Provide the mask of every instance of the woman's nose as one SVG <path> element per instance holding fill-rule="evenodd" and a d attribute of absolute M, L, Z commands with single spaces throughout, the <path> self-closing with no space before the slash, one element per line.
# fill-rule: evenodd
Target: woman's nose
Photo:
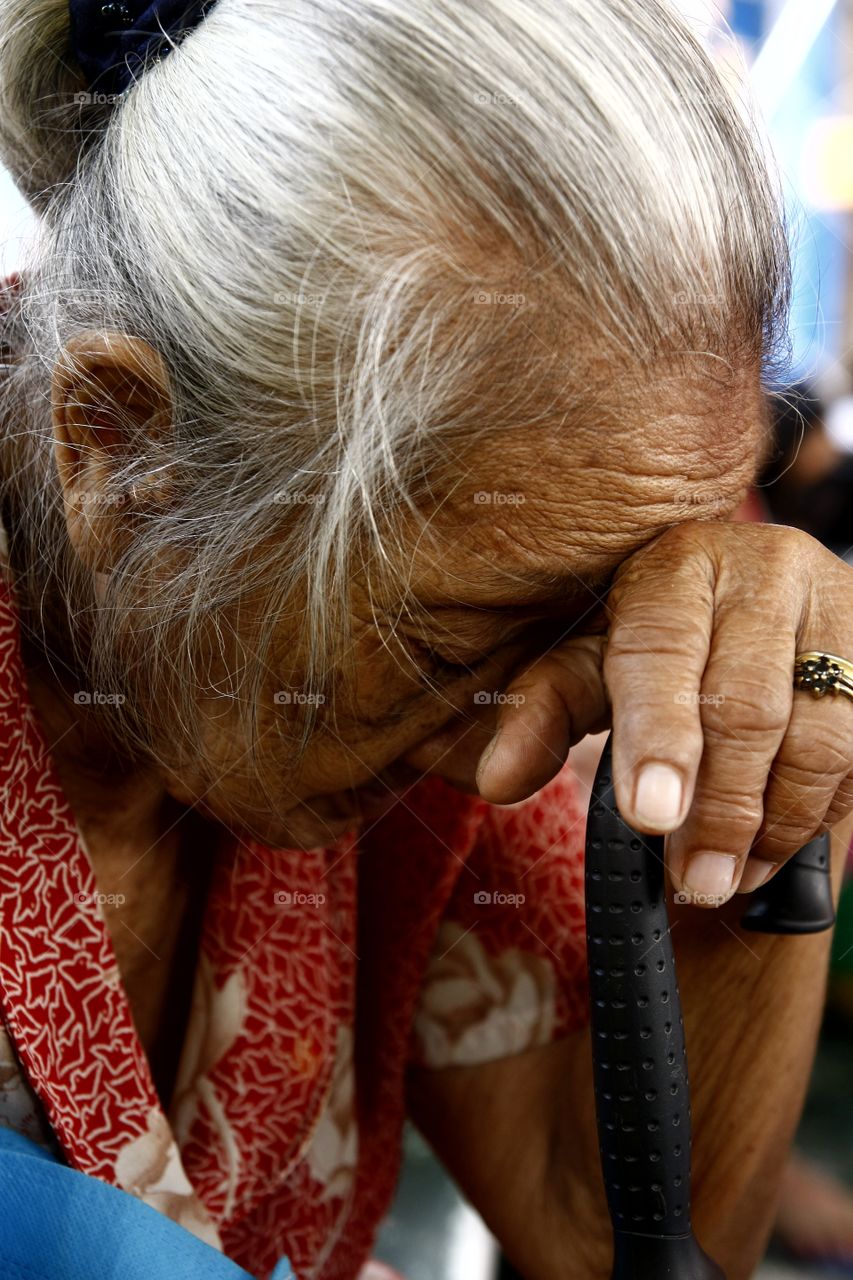
<path fill-rule="evenodd" d="M 458 716 L 418 743 L 402 757 L 404 762 L 421 773 L 438 775 L 462 791 L 476 793 L 476 768 L 482 753 L 494 734 L 497 708 L 490 705 L 476 706 L 473 713 Z"/>

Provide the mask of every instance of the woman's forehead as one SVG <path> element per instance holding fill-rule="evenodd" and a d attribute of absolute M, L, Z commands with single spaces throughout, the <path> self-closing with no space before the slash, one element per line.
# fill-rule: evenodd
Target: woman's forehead
<path fill-rule="evenodd" d="M 726 520 L 743 499 L 760 465 L 766 420 L 765 399 L 757 378 L 746 372 L 737 384 L 698 397 L 694 387 L 669 386 L 658 403 L 621 422 L 610 420 L 607 425 L 518 428 L 483 434 L 476 447 L 456 457 L 440 499 L 407 526 L 399 543 L 399 564 L 387 581 L 389 605 L 403 600 L 414 616 L 460 607 L 509 612 L 557 603 L 560 607 L 583 606 L 603 594 L 618 564 L 669 528 L 686 520 Z"/>

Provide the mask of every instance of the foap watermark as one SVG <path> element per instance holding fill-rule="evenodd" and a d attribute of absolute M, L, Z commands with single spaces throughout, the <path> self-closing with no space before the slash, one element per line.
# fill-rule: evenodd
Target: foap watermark
<path fill-rule="evenodd" d="M 673 695 L 673 702 L 678 705 L 705 705 L 720 706 L 725 703 L 725 695 L 721 693 L 716 694 L 692 691 L 691 692 L 683 691 Z"/>
<path fill-rule="evenodd" d="M 291 491 L 283 489 L 275 492 L 272 496 L 272 502 L 277 505 L 287 505 L 304 506 L 319 505 L 325 502 L 327 497 L 326 493 L 312 493 L 301 491 Z"/>
<path fill-rule="evenodd" d="M 496 905 L 521 906 L 526 902 L 526 895 L 518 893 L 505 893 L 498 891 L 474 891 L 473 900 L 475 905 Z"/>
<path fill-rule="evenodd" d="M 721 307 L 725 301 L 725 295 L 721 293 L 704 293 L 696 291 L 683 290 L 673 294 L 673 300 L 676 306 L 694 306 Z"/>
<path fill-rule="evenodd" d="M 474 295 L 473 301 L 476 305 L 511 306 L 524 306 L 526 302 L 526 295 L 522 293 L 512 293 L 497 291 L 478 290 Z"/>
<path fill-rule="evenodd" d="M 519 94 L 500 91 L 477 90 L 473 94 L 473 100 L 476 105 L 483 106 L 521 106 L 524 98 Z"/>
<path fill-rule="evenodd" d="M 276 292 L 273 296 L 273 300 L 276 305 L 293 306 L 318 306 L 323 300 L 324 294 L 309 292 L 284 290 Z"/>
<path fill-rule="evenodd" d="M 526 700 L 525 695 L 521 693 L 511 693 L 500 691 L 478 690 L 474 692 L 473 699 L 475 705 L 498 705 L 521 706 Z"/>
<path fill-rule="evenodd" d="M 274 891 L 273 900 L 275 905 L 285 907 L 299 906 L 316 907 L 324 905 L 327 897 L 321 893 L 308 893 L 296 891 Z"/>
<path fill-rule="evenodd" d="M 76 705 L 99 706 L 111 705 L 116 706 L 123 705 L 126 701 L 126 695 L 98 690 L 77 690 L 73 696 L 73 700 Z"/>
<path fill-rule="evenodd" d="M 689 892 L 679 891 L 674 894 L 674 903 L 682 905 L 687 904 L 709 906 L 722 906 L 728 901 L 728 897 L 724 895 L 707 894 L 699 892 Z"/>
<path fill-rule="evenodd" d="M 274 703 L 280 705 L 305 705 L 318 706 L 324 704 L 326 700 L 326 694 L 297 689 L 277 690 L 273 696 Z"/>
<path fill-rule="evenodd" d="M 718 490 L 705 490 L 683 489 L 675 492 L 673 499 L 678 505 L 684 505 L 696 507 L 715 507 L 727 500 L 729 495 L 725 494 Z"/>
<path fill-rule="evenodd" d="M 111 94 L 100 92 L 77 91 L 74 95 L 73 100 L 75 105 L 79 106 L 96 105 L 112 105 L 121 100 L 122 94 Z"/>
<path fill-rule="evenodd" d="M 86 490 L 71 490 L 68 495 L 69 504 L 75 507 L 96 506 L 123 506 L 131 501 L 131 492 L 128 487 L 120 490 L 108 491 Z"/>
<path fill-rule="evenodd" d="M 74 901 L 79 905 L 88 905 L 92 903 L 102 906 L 110 906 L 119 907 L 124 906 L 127 900 L 125 894 L 107 894 L 99 892 L 88 892 L 80 891 L 74 894 Z"/>
<path fill-rule="evenodd" d="M 508 506 L 522 505 L 526 500 L 524 493 L 516 491 L 496 491 L 476 491 L 473 495 L 473 501 L 475 505 L 485 505 Z"/>

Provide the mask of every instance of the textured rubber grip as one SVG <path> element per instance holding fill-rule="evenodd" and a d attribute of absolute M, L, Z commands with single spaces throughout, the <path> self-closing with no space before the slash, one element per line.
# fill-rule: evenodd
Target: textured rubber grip
<path fill-rule="evenodd" d="M 635 1280 L 657 1280 L 664 1276 L 695 1280 L 723 1275 L 693 1240 L 690 1219 L 691 1113 L 682 1015 L 664 893 L 664 838 L 641 836 L 624 823 L 615 807 L 609 739 L 599 766 L 590 803 L 586 843 L 587 942 L 596 1103 L 604 1181 L 614 1232 L 614 1277 Z"/>
<path fill-rule="evenodd" d="M 829 833 L 825 832 L 815 837 L 782 867 L 767 884 L 750 895 L 749 902 L 740 925 L 750 931 L 791 935 L 801 935 L 824 931 L 835 924 L 835 913 L 832 890 Z"/>

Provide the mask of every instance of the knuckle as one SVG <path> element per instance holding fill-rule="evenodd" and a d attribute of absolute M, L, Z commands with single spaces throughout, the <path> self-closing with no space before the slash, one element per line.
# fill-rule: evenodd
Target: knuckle
<path fill-rule="evenodd" d="M 813 788 L 822 784 L 824 788 L 846 774 L 853 765 L 853 757 L 847 744 L 832 741 L 831 735 L 809 736 L 798 730 L 796 734 L 788 733 L 783 746 L 784 772 L 790 784 L 797 787 Z"/>
<path fill-rule="evenodd" d="M 784 525 L 772 525 L 774 542 L 782 553 L 789 554 L 793 550 L 798 550 L 804 545 L 812 541 L 809 535 L 796 527 Z"/>
<path fill-rule="evenodd" d="M 607 599 L 608 611 L 611 615 L 627 608 L 639 608 L 651 598 L 658 600 L 663 596 L 671 598 L 688 590 L 696 593 L 697 597 L 709 600 L 713 598 L 712 576 L 704 560 L 699 560 L 693 538 L 689 540 L 682 534 L 683 526 L 676 526 L 670 533 L 680 545 L 661 539 L 657 544 L 626 560 L 617 568 Z"/>
<path fill-rule="evenodd" d="M 821 545 L 803 530 L 791 526 L 781 525 L 765 526 L 759 536 L 762 540 L 761 553 L 764 560 L 771 568 L 790 563 L 792 559 L 798 560 L 802 554 Z"/>
<path fill-rule="evenodd" d="M 820 812 L 800 810 L 778 814 L 769 812 L 765 815 L 764 840 L 771 843 L 776 847 L 782 847 L 793 850 L 799 849 L 813 836 L 820 826 L 824 810 L 824 806 L 818 806 Z"/>
<path fill-rule="evenodd" d="M 562 660 L 558 654 L 554 653 L 537 659 L 529 665 L 518 670 L 507 684 L 507 690 L 516 693 L 522 693 L 551 701 L 559 699 L 559 690 L 572 687 L 584 679 L 587 673 L 577 670 L 574 662 Z"/>
<path fill-rule="evenodd" d="M 701 704 L 703 726 L 707 734 L 720 739 L 739 737 L 748 741 L 775 737 L 783 732 L 789 721 L 792 696 L 790 688 L 740 679 L 706 693 Z"/>
<path fill-rule="evenodd" d="M 794 782 L 813 783 L 815 778 L 828 777 L 839 779 L 853 769 L 853 715 L 847 705 L 824 700 L 818 704 L 809 697 L 808 702 L 798 700 L 793 703 L 793 713 L 780 747 L 774 772 L 792 775 Z M 806 695 L 795 695 L 798 699 Z"/>
<path fill-rule="evenodd" d="M 688 553 L 699 551 L 703 553 L 709 542 L 719 536 L 718 528 L 710 522 L 683 521 L 667 530 L 658 540 L 657 548 L 670 554 L 675 553 L 682 556 Z"/>
<path fill-rule="evenodd" d="M 706 788 L 694 804 L 690 818 L 697 831 L 706 831 L 712 829 L 720 834 L 714 840 L 713 847 L 741 852 L 748 846 L 762 822 L 764 815 L 762 797 L 733 790 L 725 792 L 718 788 Z"/>
<path fill-rule="evenodd" d="M 629 675 L 633 682 L 643 673 L 650 681 L 672 684 L 671 662 L 683 668 L 687 658 L 694 666 L 697 649 L 697 627 L 695 619 L 674 617 L 669 618 L 666 629 L 643 613 L 632 619 L 629 625 L 617 625 L 611 630 L 604 653 L 604 670 L 607 677 L 615 679 Z"/>
<path fill-rule="evenodd" d="M 825 819 L 825 826 L 831 827 L 849 816 L 853 808 L 853 783 L 849 783 L 838 789 L 829 806 Z"/>

